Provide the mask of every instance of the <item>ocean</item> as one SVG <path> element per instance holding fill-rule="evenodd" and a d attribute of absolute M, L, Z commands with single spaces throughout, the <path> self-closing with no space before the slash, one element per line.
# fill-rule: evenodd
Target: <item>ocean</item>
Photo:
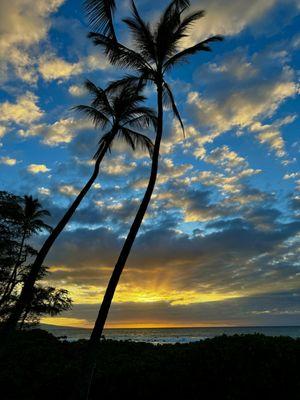
<path fill-rule="evenodd" d="M 158 344 L 188 343 L 203 340 L 207 338 L 212 338 L 220 335 L 249 334 L 260 333 L 269 336 L 289 336 L 295 338 L 300 337 L 300 326 L 286 326 L 256 327 L 234 327 L 186 328 L 149 328 L 145 329 L 139 328 L 129 329 L 108 329 L 104 330 L 104 338 L 122 341 L 144 342 Z M 75 341 L 81 339 L 88 339 L 91 332 L 89 329 L 66 327 L 61 327 L 41 324 L 41 327 L 58 337 L 62 337 L 69 341 Z"/>

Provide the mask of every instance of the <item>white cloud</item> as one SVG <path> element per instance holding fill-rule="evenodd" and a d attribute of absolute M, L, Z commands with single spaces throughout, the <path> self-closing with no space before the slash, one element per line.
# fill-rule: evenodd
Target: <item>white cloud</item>
<path fill-rule="evenodd" d="M 52 146 L 56 146 L 62 144 L 70 143 L 78 131 L 85 129 L 91 129 L 92 125 L 90 121 L 84 119 L 80 120 L 70 117 L 68 118 L 63 118 L 59 120 L 52 124 L 42 124 L 32 125 L 29 129 L 25 130 L 19 130 L 18 134 L 23 137 L 38 136 L 42 137 L 42 142 L 47 145 Z"/>
<path fill-rule="evenodd" d="M 29 124 L 41 118 L 43 114 L 43 112 L 38 105 L 38 97 L 33 93 L 28 91 L 25 94 L 18 97 L 16 102 L 12 103 L 8 101 L 3 102 L 0 106 L 0 121 L 8 123 Z"/>
<path fill-rule="evenodd" d="M 27 171 L 33 174 L 41 173 L 45 173 L 51 170 L 44 164 L 31 164 L 27 167 Z"/>
<path fill-rule="evenodd" d="M 199 131 L 201 135 L 193 135 L 195 143 L 199 146 L 199 150 L 193 146 L 195 156 L 203 158 L 205 153 L 204 144 L 210 142 L 223 133 L 234 129 L 238 134 L 246 130 L 257 132 L 257 139 L 262 143 L 267 144 L 280 158 L 285 155 L 284 142 L 279 128 L 293 121 L 296 116 L 289 116 L 281 121 L 269 126 L 267 131 L 261 121 L 273 116 L 283 102 L 290 98 L 295 97 L 299 92 L 299 86 L 297 82 L 295 72 L 285 63 L 285 59 L 274 59 L 272 54 L 267 51 L 248 57 L 241 49 L 225 57 L 221 58 L 220 62 L 206 65 L 196 73 L 207 84 L 210 98 L 205 97 L 196 91 L 189 92 L 187 101 L 189 114 L 195 121 L 195 132 Z"/>
<path fill-rule="evenodd" d="M 86 92 L 85 88 L 81 85 L 71 85 L 68 90 L 71 95 L 77 97 L 83 96 Z"/>
<path fill-rule="evenodd" d="M 41 195 L 48 196 L 52 193 L 51 192 L 50 189 L 44 187 L 40 187 L 39 186 L 38 191 Z"/>
<path fill-rule="evenodd" d="M 67 196 L 77 196 L 79 194 L 79 190 L 77 189 L 72 185 L 63 185 L 59 187 L 59 192 Z"/>
<path fill-rule="evenodd" d="M 9 71 L 9 64 L 16 68 L 16 72 L 19 77 L 30 82 L 34 80 L 34 71 L 32 71 L 32 60 L 30 54 L 30 48 L 46 38 L 50 25 L 50 20 L 49 18 L 52 13 L 56 12 L 64 0 L 1 0 L 0 5 L 0 68 L 2 72 L 2 79 L 5 78 L 5 74 Z"/>
<path fill-rule="evenodd" d="M 235 152 L 229 149 L 228 145 L 224 145 L 214 149 L 203 159 L 207 162 L 214 165 L 218 165 L 220 167 L 224 168 L 226 172 L 232 172 L 232 170 L 241 169 L 247 168 L 248 164 L 246 160 Z"/>
<path fill-rule="evenodd" d="M 291 173 L 288 173 L 284 175 L 284 179 L 286 180 L 299 178 L 300 176 L 300 172 L 295 172 Z"/>
<path fill-rule="evenodd" d="M 48 81 L 55 80 L 67 80 L 72 76 L 80 74 L 84 72 L 92 71 L 97 70 L 104 70 L 109 68 L 109 64 L 103 56 L 102 57 L 97 55 L 90 54 L 77 62 L 72 63 L 65 60 L 54 55 L 50 56 L 46 55 L 40 59 L 39 66 L 38 68 L 40 73 L 44 80 Z M 78 86 L 77 88 L 77 94 L 78 92 Z"/>
<path fill-rule="evenodd" d="M 278 4 L 282 2 L 282 0 L 253 0 L 249 1 L 245 0 L 197 0 L 192 3 L 193 9 L 202 9 L 206 11 L 206 16 L 198 21 L 194 26 L 190 33 L 190 37 L 183 40 L 184 46 L 191 45 L 210 36 L 218 34 L 229 36 L 236 35 L 238 34 L 248 27 L 266 24 L 267 14 Z M 298 0 L 288 0 L 290 4 L 296 4 Z"/>
<path fill-rule="evenodd" d="M 0 126 L 0 138 L 4 136 L 7 130 L 8 129 L 4 126 Z"/>
<path fill-rule="evenodd" d="M 107 161 L 108 160 L 104 160 L 104 162 L 101 168 L 102 171 L 109 175 L 126 175 L 133 171 L 137 166 L 136 162 L 126 162 L 126 160 L 125 156 L 120 155 L 115 157 L 113 161 L 111 159 Z"/>
<path fill-rule="evenodd" d="M 0 163 L 3 164 L 7 165 L 8 166 L 12 166 L 16 165 L 17 161 L 15 158 L 5 157 L 1 157 L 0 159 Z"/>
<path fill-rule="evenodd" d="M 71 63 L 59 58 L 52 57 L 50 58 L 46 58 L 41 60 L 39 66 L 39 71 L 42 76 L 44 80 L 48 81 L 58 79 L 66 79 L 73 75 L 78 74 L 82 72 L 82 67 L 80 63 Z"/>

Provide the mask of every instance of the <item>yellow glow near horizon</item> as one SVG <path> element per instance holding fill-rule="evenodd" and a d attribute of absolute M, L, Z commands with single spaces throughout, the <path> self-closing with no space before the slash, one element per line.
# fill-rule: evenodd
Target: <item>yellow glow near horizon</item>
<path fill-rule="evenodd" d="M 203 293 L 192 290 L 184 290 L 180 291 L 166 287 L 142 287 L 135 286 L 132 284 L 123 284 L 118 287 L 114 297 L 114 302 L 121 303 L 131 302 L 136 303 L 168 302 L 173 305 L 186 305 L 196 303 L 212 302 L 217 301 L 222 301 L 239 297 L 243 297 L 245 294 L 237 292 L 226 292 L 228 293 L 214 291 Z M 64 282 L 63 287 L 68 290 L 71 297 L 74 303 L 95 304 L 99 304 L 101 303 L 105 288 L 100 288 L 96 286 L 71 285 Z"/>
<path fill-rule="evenodd" d="M 187 323 L 175 322 L 171 323 L 165 322 L 157 322 L 153 321 L 143 322 L 125 322 L 110 322 L 104 327 L 107 329 L 132 329 L 155 328 L 179 328 L 200 327 L 204 328 L 224 326 L 232 326 L 231 324 L 225 323 L 222 321 L 215 322 Z M 93 328 L 93 324 L 84 319 L 71 318 L 65 317 L 46 317 L 41 319 L 41 323 L 47 324 L 60 327 L 88 328 Z"/>
<path fill-rule="evenodd" d="M 125 303 L 144 304 L 152 304 L 164 303 L 173 306 L 182 306 L 182 313 L 185 312 L 184 306 L 200 303 L 221 302 L 228 300 L 277 292 L 281 292 L 283 283 L 287 291 L 297 287 L 299 280 L 293 279 L 286 279 L 285 281 L 267 282 L 260 282 L 260 285 L 246 287 L 238 291 L 228 291 L 223 287 L 217 287 L 207 284 L 199 285 L 197 289 L 189 290 L 174 288 L 177 282 L 174 278 L 172 270 L 158 274 L 156 269 L 150 271 L 146 270 L 142 275 L 140 270 L 129 271 L 122 277 L 122 281 L 118 287 L 114 297 L 113 302 L 120 305 Z M 108 321 L 107 328 L 146 328 L 179 327 L 197 326 L 201 327 L 222 326 L 230 325 L 230 321 L 187 321 L 181 322 L 179 316 L 177 320 L 169 321 L 167 315 L 165 321 L 158 318 L 154 320 L 153 314 L 147 318 L 146 314 L 143 318 L 139 313 L 139 319 L 132 315 L 127 320 L 119 317 L 117 320 Z M 47 282 L 45 283 L 56 286 L 61 286 L 68 290 L 74 304 L 83 304 L 96 305 L 95 310 L 95 319 L 97 310 L 101 303 L 106 287 L 86 284 L 87 285 L 71 283 L 66 280 Z M 59 326 L 64 326 L 88 328 L 93 328 L 93 323 L 89 315 L 89 320 L 82 318 L 67 318 L 64 313 L 62 316 L 42 318 L 42 322 Z M 52 272 L 59 271 L 68 271 L 72 272 L 72 269 L 62 266 L 51 266 Z M 111 269 L 103 267 L 100 271 L 108 277 L 107 273 Z"/>
<path fill-rule="evenodd" d="M 64 317 L 43 317 L 40 322 L 46 324 L 48 324 L 58 326 L 72 327 L 81 328 L 89 328 L 92 326 L 91 325 L 87 320 L 78 318 Z"/>

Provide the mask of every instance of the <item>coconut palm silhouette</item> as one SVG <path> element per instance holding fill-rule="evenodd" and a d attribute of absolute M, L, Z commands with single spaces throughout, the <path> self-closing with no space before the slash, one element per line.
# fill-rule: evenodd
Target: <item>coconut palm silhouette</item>
<path fill-rule="evenodd" d="M 100 46 L 105 52 L 111 64 L 119 67 L 132 69 L 137 72 L 137 76 L 128 76 L 111 84 L 110 89 L 117 89 L 119 85 L 135 82 L 141 86 L 147 83 L 155 84 L 157 93 L 157 124 L 156 135 L 153 152 L 151 171 L 147 188 L 111 276 L 90 339 L 93 343 L 100 339 L 114 294 L 131 249 L 144 217 L 154 189 L 157 176 L 160 147 L 163 131 L 164 102 L 170 105 L 184 132 L 183 123 L 176 105 L 172 91 L 165 79 L 167 73 L 178 64 L 187 61 L 188 57 L 202 51 L 211 51 L 210 43 L 223 40 L 222 36 L 214 36 L 181 51 L 182 39 L 188 35 L 188 31 L 192 24 L 204 16 L 204 10 L 199 10 L 185 16 L 182 14 L 189 8 L 190 2 L 186 0 L 173 0 L 162 14 L 158 23 L 154 27 L 143 20 L 139 14 L 134 2 L 132 0 L 132 16 L 123 20 L 130 30 L 137 49 L 134 50 L 118 42 L 114 35 L 106 35 L 103 31 L 112 25 L 112 14 L 115 4 L 108 1 L 102 2 L 102 7 L 97 8 L 94 1 L 86 1 L 89 17 L 94 26 L 99 26 L 98 32 L 91 32 L 89 36 L 96 46 Z M 104 12 L 104 2 L 106 11 L 110 4 L 109 12 Z"/>
<path fill-rule="evenodd" d="M 141 92 L 143 87 L 132 81 L 125 82 L 117 88 L 108 88 L 105 90 L 97 86 L 89 80 L 85 82 L 85 86 L 92 97 L 91 105 L 81 105 L 74 107 L 77 111 L 82 112 L 91 119 L 95 127 L 105 131 L 99 142 L 98 148 L 94 156 L 95 161 L 94 170 L 90 178 L 66 212 L 47 238 L 37 255 L 29 273 L 25 281 L 20 295 L 13 310 L 4 327 L 5 331 L 14 330 L 23 312 L 28 306 L 33 297 L 33 289 L 43 263 L 49 251 L 57 238 L 70 220 L 75 211 L 95 181 L 99 173 L 100 165 L 104 157 L 111 148 L 115 139 L 123 139 L 134 151 L 138 146 L 148 150 L 151 157 L 153 152 L 153 145 L 151 141 L 147 136 L 136 131 L 136 129 L 145 129 L 152 126 L 156 129 L 157 123 L 157 118 L 155 112 L 151 109 L 142 105 L 145 99 Z"/>

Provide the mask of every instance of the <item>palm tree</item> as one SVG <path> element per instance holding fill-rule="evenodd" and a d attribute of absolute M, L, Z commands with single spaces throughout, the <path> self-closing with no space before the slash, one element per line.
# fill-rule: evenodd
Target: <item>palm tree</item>
<path fill-rule="evenodd" d="M 123 139 L 134 151 L 137 145 L 148 150 L 152 157 L 153 145 L 150 139 L 146 136 L 134 130 L 139 129 L 147 128 L 152 125 L 156 128 L 157 119 L 155 113 L 149 108 L 142 105 L 145 99 L 137 85 L 132 82 L 128 82 L 119 86 L 117 90 L 109 88 L 104 90 L 96 86 L 90 81 L 86 81 L 85 86 L 92 96 L 91 105 L 80 105 L 74 108 L 83 113 L 91 119 L 95 127 L 99 127 L 108 131 L 100 139 L 98 148 L 94 156 L 95 162 L 94 170 L 90 178 L 62 218 L 58 223 L 46 240 L 38 253 L 25 282 L 19 298 L 12 312 L 5 325 L 4 330 L 9 331 L 14 330 L 22 314 L 31 302 L 33 295 L 33 289 L 43 263 L 54 242 L 65 227 L 98 176 L 100 165 L 106 153 L 111 150 L 112 145 L 115 139 Z"/>
<path fill-rule="evenodd" d="M 18 269 L 23 262 L 27 255 L 24 252 L 25 242 L 27 238 L 34 234 L 43 230 L 51 231 L 51 227 L 42 220 L 46 216 L 50 216 L 50 213 L 46 210 L 44 210 L 38 200 L 26 195 L 21 200 L 22 204 L 17 203 L 17 207 L 11 207 L 13 214 L 12 216 L 16 221 L 19 227 L 20 243 L 16 261 L 3 293 L 0 303 L 1 306 L 11 294 L 14 289 L 16 282 Z"/>
<path fill-rule="evenodd" d="M 190 5 L 188 0 L 173 0 L 162 14 L 161 18 L 155 27 L 151 27 L 149 23 L 145 22 L 140 16 L 133 0 L 132 1 L 132 16 L 123 20 L 131 31 L 137 50 L 133 50 L 102 33 L 92 31 L 89 35 L 95 45 L 102 47 L 112 64 L 124 68 L 131 68 L 137 72 L 138 76 L 128 76 L 118 82 L 112 84 L 111 87 L 117 88 L 120 83 L 136 82 L 140 85 L 150 82 L 156 86 L 157 96 L 157 112 L 158 120 L 149 181 L 146 191 L 135 218 L 133 222 L 109 281 L 90 339 L 93 344 L 100 339 L 114 294 L 131 249 L 144 217 L 154 189 L 157 175 L 161 140 L 163 132 L 163 104 L 166 100 L 171 106 L 175 115 L 184 129 L 171 89 L 165 79 L 165 75 L 176 65 L 186 61 L 189 56 L 201 51 L 211 51 L 209 43 L 223 40 L 222 36 L 213 36 L 195 45 L 180 51 L 181 39 L 187 36 L 188 30 L 193 23 L 204 16 L 204 11 L 200 10 L 183 17 L 183 14 Z M 93 19 L 102 21 L 100 14 L 94 9 Z"/>

